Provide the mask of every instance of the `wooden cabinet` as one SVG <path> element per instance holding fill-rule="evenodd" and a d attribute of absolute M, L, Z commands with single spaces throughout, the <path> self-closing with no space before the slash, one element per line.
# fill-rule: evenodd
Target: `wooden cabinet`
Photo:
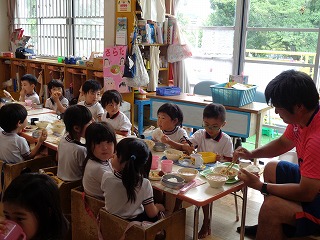
<path fill-rule="evenodd" d="M 42 59 L 31 59 L 33 60 L 10 58 L 0 57 L 0 88 L 8 90 L 15 99 L 19 99 L 19 90 L 13 86 L 14 79 L 20 80 L 23 75 L 29 73 L 38 77 L 41 71 L 43 79 L 43 84 L 46 85 L 53 79 L 60 79 L 64 84 L 65 92 L 71 93 L 69 99 L 78 97 L 80 88 L 85 81 L 89 79 L 94 79 L 100 82 L 101 86 L 104 86 L 103 70 L 95 68 L 76 65 L 72 65 L 61 63 L 57 63 L 56 60 Z M 131 122 L 133 122 L 134 116 L 134 92 L 122 93 L 123 99 L 131 104 Z M 12 79 L 12 86 L 4 88 L 3 83 L 11 79 Z M 4 97 L 3 91 L 0 91 L 0 97 Z M 36 90 L 39 94 L 40 85 L 38 85 Z"/>

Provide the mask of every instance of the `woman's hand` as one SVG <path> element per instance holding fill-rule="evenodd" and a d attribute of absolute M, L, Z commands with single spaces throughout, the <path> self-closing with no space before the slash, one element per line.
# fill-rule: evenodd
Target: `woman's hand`
<path fill-rule="evenodd" d="M 238 173 L 238 178 L 246 184 L 247 186 L 260 191 L 263 183 L 260 180 L 259 176 L 258 176 L 255 174 L 249 172 L 244 169 L 240 169 Z"/>

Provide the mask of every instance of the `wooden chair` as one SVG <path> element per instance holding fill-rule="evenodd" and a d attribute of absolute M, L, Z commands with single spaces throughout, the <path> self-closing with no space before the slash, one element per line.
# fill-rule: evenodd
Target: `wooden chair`
<path fill-rule="evenodd" d="M 100 209 L 105 205 L 104 201 L 88 195 L 85 196 L 83 201 L 83 187 L 79 187 L 71 190 L 71 211 L 72 233 L 72 239 L 79 240 L 98 239 L 98 228 L 97 223 L 94 218 L 98 215 Z M 85 208 L 84 199 L 89 209 L 91 209 L 92 213 L 92 218 L 88 213 Z"/>
<path fill-rule="evenodd" d="M 127 230 L 125 239 L 128 240 L 154 240 L 159 238 L 169 240 L 181 240 L 185 239 L 186 209 L 183 208 L 162 219 L 149 226 L 134 225 Z M 104 209 L 100 209 L 100 229 L 104 240 L 120 239 L 127 227 L 130 222 L 126 220 L 116 216 L 109 213 Z M 158 232 L 162 232 L 164 238 L 157 236 Z"/>
<path fill-rule="evenodd" d="M 2 169 L 3 178 L 3 182 L 1 184 L 1 193 L 6 189 L 13 179 L 14 179 L 18 176 L 24 171 L 29 172 L 29 171 L 33 172 L 37 172 L 40 170 L 39 169 L 56 165 L 56 162 L 54 156 L 45 156 L 45 157 L 30 159 L 32 160 L 27 160 L 19 163 L 13 164 L 5 163 L 4 161 L 0 160 L 0 169 Z"/>

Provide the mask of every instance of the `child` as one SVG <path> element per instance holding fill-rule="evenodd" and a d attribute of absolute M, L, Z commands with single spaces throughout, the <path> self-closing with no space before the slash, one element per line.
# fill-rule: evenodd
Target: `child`
<path fill-rule="evenodd" d="M 20 94 L 19 101 L 23 102 L 26 100 L 32 100 L 32 103 L 35 104 L 40 104 L 40 100 L 38 95 L 35 91 L 35 88 L 37 84 L 37 80 L 36 77 L 30 74 L 25 74 L 21 79 L 21 89 Z"/>
<path fill-rule="evenodd" d="M 67 100 L 64 96 L 64 88 L 63 83 L 59 80 L 52 79 L 48 84 L 48 89 L 51 97 L 47 99 L 45 103 L 45 107 L 56 111 L 57 115 L 58 114 L 64 113 L 69 105 L 68 98 Z"/>
<path fill-rule="evenodd" d="M 191 151 L 187 144 L 184 144 L 183 149 L 189 152 L 194 150 L 193 146 L 198 146 L 197 149 L 198 152 L 213 152 L 218 153 L 217 160 L 224 161 L 231 161 L 233 153 L 233 144 L 230 136 L 222 132 L 221 128 L 226 124 L 226 110 L 223 105 L 213 103 L 206 106 L 203 112 L 203 125 L 204 129 L 200 129 L 195 132 L 189 140 L 193 144 Z M 204 218 L 202 227 L 199 233 L 199 238 L 204 238 L 210 234 L 209 204 L 203 207 Z M 177 201 L 176 204 L 177 207 Z"/>
<path fill-rule="evenodd" d="M 84 93 L 85 100 L 78 103 L 80 105 L 86 106 L 90 111 L 95 121 L 101 121 L 101 117 L 104 112 L 104 111 L 101 105 L 98 101 L 100 100 L 100 94 L 101 86 L 99 82 L 91 79 L 86 81 L 85 82 L 82 87 L 83 95 Z"/>
<path fill-rule="evenodd" d="M 72 105 L 65 111 L 63 120 L 65 124 L 67 133 L 60 141 L 58 147 L 58 163 L 57 176 L 61 179 L 65 181 L 76 181 L 82 179 L 84 170 L 85 162 L 87 151 L 85 145 L 80 142 L 81 137 L 85 137 L 85 132 L 87 127 L 91 124 L 92 120 L 92 116 L 90 111 L 85 107 L 81 105 Z"/>
<path fill-rule="evenodd" d="M 86 140 L 87 156 L 86 158 L 87 162 L 85 168 L 83 179 L 83 184 L 84 190 L 87 194 L 98 198 L 103 199 L 103 192 L 101 188 L 101 183 L 103 174 L 107 171 L 111 171 L 108 160 L 113 157 L 114 152 L 117 142 L 115 133 L 111 125 L 105 122 L 98 123 L 94 122 L 87 129 L 85 134 Z"/>
<path fill-rule="evenodd" d="M 170 103 L 165 103 L 158 109 L 157 114 L 158 117 L 157 122 L 158 128 L 153 131 L 152 138 L 154 141 L 161 142 L 165 143 L 176 149 L 180 149 L 182 145 L 180 144 L 186 143 L 185 137 L 188 136 L 186 131 L 182 127 L 183 118 L 183 114 L 180 108 L 176 104 Z"/>
<path fill-rule="evenodd" d="M 2 130 L 0 134 L 0 143 L 1 141 L 0 150 L 0 159 L 8 163 L 18 163 L 30 159 L 34 158 L 38 152 L 42 143 L 46 140 L 47 136 L 47 131 L 42 129 L 41 135 L 38 140 L 36 145 L 31 151 L 26 139 L 18 135 L 27 125 L 27 111 L 25 107 L 19 104 L 15 103 L 11 103 L 3 106 L 0 110 L 0 126 Z"/>
<path fill-rule="evenodd" d="M 119 110 L 122 102 L 122 97 L 120 93 L 116 90 L 107 90 L 103 95 L 101 99 L 101 103 L 102 107 L 107 111 L 102 115 L 102 121 L 110 123 L 115 130 L 116 133 L 125 136 L 129 135 L 131 133 L 131 129 L 132 125 L 130 121 L 124 113 Z"/>
<path fill-rule="evenodd" d="M 19 176 L 13 180 L 5 191 L 3 197 L 3 212 L 6 219 L 13 221 L 20 225 L 26 235 L 26 240 L 49 239 L 64 239 L 68 229 L 68 222 L 64 217 L 61 209 L 59 193 L 57 185 L 48 175 L 35 173 L 26 173 Z M 5 219 L 0 222 L 0 231 L 4 231 L 5 227 Z"/>
<path fill-rule="evenodd" d="M 131 221 L 150 221 L 154 222 L 158 220 L 157 216 L 159 212 L 165 210 L 163 204 L 154 204 L 153 195 L 153 190 L 150 181 L 144 177 L 145 169 L 145 165 L 150 157 L 151 154 L 145 142 L 136 138 L 123 138 L 118 144 L 116 148 L 116 153 L 114 157 L 111 161 L 112 167 L 114 171 L 109 171 L 104 173 L 101 186 L 104 193 L 106 210 L 111 213 Z"/>

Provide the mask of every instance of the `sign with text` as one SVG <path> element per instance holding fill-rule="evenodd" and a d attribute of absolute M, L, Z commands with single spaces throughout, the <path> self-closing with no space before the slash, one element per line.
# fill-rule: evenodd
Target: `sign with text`
<path fill-rule="evenodd" d="M 122 78 L 124 69 L 124 66 L 126 55 L 127 46 L 112 46 L 114 47 L 109 47 L 105 48 L 103 56 L 103 65 L 104 87 L 104 91 L 113 89 L 117 90 L 121 93 L 126 93 L 130 91 L 128 86 L 126 80 Z"/>

